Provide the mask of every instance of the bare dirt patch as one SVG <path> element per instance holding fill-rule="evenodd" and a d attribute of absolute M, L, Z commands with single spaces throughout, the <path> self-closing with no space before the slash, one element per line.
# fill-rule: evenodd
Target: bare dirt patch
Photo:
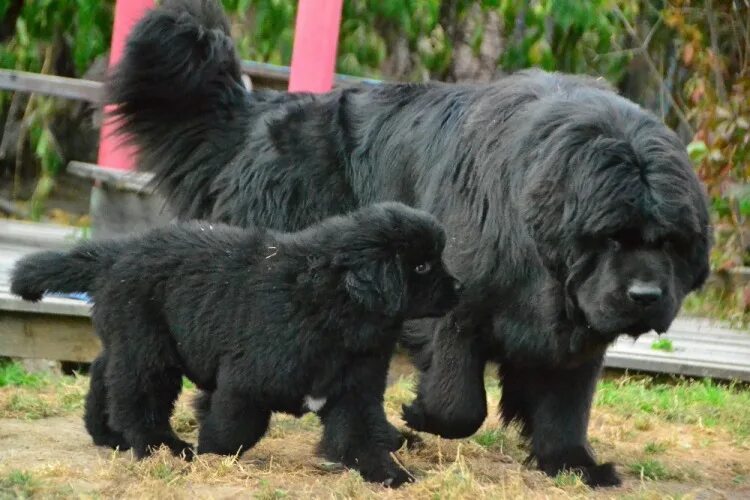
<path fill-rule="evenodd" d="M 117 453 L 93 446 L 82 425 L 80 407 L 71 395 L 79 394 L 87 381 L 83 378 L 76 382 L 48 387 L 0 387 L 0 497 L 77 498 L 297 498 L 636 498 L 750 498 L 750 446 L 747 440 L 720 427 L 670 422 L 658 416 L 629 415 L 617 408 L 595 408 L 591 424 L 591 436 L 600 459 L 615 461 L 626 480 L 622 488 L 591 491 L 572 476 L 551 479 L 522 465 L 526 452 L 515 431 L 499 427 L 494 409 L 481 431 L 471 439 L 448 441 L 424 434 L 421 448 L 399 451 L 398 457 L 416 477 L 418 482 L 395 491 L 363 482 L 358 474 L 325 462 L 314 454 L 321 427 L 313 414 L 300 419 L 275 415 L 269 434 L 253 449 L 239 458 L 206 456 L 188 464 L 163 452 L 138 463 L 128 452 Z M 399 364 L 394 370 L 386 402 L 390 419 L 401 426 L 397 411 L 401 403 L 413 397 L 408 369 Z M 180 400 L 173 421 L 176 429 L 188 439 L 195 441 L 195 422 L 189 404 L 194 391 L 186 389 Z M 33 395 L 48 404 L 47 411 L 39 413 L 8 412 L 8 405 L 13 401 L 30 399 Z M 491 390 L 492 408 L 496 407 L 498 390 Z"/>

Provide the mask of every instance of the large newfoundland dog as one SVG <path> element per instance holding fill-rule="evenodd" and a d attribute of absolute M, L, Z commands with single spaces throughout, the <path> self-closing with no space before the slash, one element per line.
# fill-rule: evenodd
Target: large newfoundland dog
<path fill-rule="evenodd" d="M 483 375 L 486 362 L 498 361 L 502 388 L 501 413 L 506 422 L 517 421 L 530 440 L 531 456 L 546 474 L 575 469 L 589 485 L 612 485 L 620 482 L 611 464 L 598 465 L 586 440 L 590 408 L 605 349 L 620 334 L 634 335 L 668 329 L 687 293 L 701 286 L 707 276 L 710 230 L 705 195 L 679 139 L 655 117 L 593 79 L 534 71 L 522 72 L 489 85 L 401 84 L 339 89 L 323 95 L 246 91 L 224 15 L 213 0 L 168 0 L 138 23 L 109 85 L 109 102 L 115 105 L 121 129 L 140 149 L 139 168 L 154 172 L 157 185 L 181 218 L 206 218 L 238 225 L 257 223 L 284 230 L 298 229 L 329 215 L 381 200 L 398 200 L 433 213 L 448 228 L 447 265 L 466 286 L 461 303 L 443 319 L 410 323 L 402 338 L 421 371 L 417 398 L 403 413 L 411 428 L 453 438 L 471 435 L 487 417 Z"/>
<path fill-rule="evenodd" d="M 41 252 L 23 258 L 14 269 L 10 291 L 28 300 L 38 301 L 45 291 L 86 291 L 94 296 L 93 323 L 104 348 L 94 363 L 86 410 L 86 427 L 96 444 L 133 449 L 140 459 L 163 443 L 175 454 L 192 457 L 192 446 L 175 435 L 169 420 L 185 375 L 204 391 L 199 401 L 199 440 L 197 452 L 233 455 L 251 448 L 266 432 L 272 410 L 300 415 L 311 410 L 319 414 L 325 427 L 320 449 L 327 458 L 359 470 L 365 479 L 396 487 L 411 478 L 390 455 L 401 446 L 401 435 L 387 420 L 382 403 L 389 362 L 405 320 L 445 315 L 458 301 L 459 284 L 446 270 L 441 258 L 446 238 L 442 227 L 430 214 L 389 201 L 362 208 L 344 217 L 331 217 L 299 232 L 285 233 L 196 222 L 172 225 L 125 239 L 83 243 L 68 252 Z"/>

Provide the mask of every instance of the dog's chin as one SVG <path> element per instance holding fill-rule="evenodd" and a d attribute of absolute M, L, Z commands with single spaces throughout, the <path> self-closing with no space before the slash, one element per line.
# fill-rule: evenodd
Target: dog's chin
<path fill-rule="evenodd" d="M 604 319 L 596 318 L 587 319 L 587 328 L 594 334 L 598 334 L 607 339 L 613 339 L 621 335 L 626 335 L 635 339 L 647 333 L 654 331 L 659 334 L 665 333 L 669 328 L 673 318 L 667 319 L 652 318 L 644 319 L 639 319 L 635 321 L 631 318 L 608 318 Z"/>
<path fill-rule="evenodd" d="M 430 307 L 419 310 L 411 311 L 407 315 L 407 319 L 412 320 L 432 318 L 439 318 L 448 314 L 458 303 L 457 299 L 456 301 L 446 301 L 443 303 Z"/>

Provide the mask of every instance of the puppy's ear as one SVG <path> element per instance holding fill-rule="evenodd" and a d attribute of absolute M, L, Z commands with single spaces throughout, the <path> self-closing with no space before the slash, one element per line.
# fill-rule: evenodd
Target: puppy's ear
<path fill-rule="evenodd" d="M 377 312 L 383 312 L 390 316 L 396 315 L 403 310 L 405 304 L 406 286 L 402 266 L 398 258 L 386 260 L 378 260 L 365 263 L 347 271 L 345 277 L 345 287 L 354 300 L 361 304 L 370 311 Z"/>

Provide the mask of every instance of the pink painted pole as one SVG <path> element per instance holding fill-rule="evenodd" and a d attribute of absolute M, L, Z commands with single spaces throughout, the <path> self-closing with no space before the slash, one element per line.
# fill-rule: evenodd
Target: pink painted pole
<path fill-rule="evenodd" d="M 298 92 L 302 91 L 320 93 L 329 91 L 333 85 L 337 47 L 343 2 L 343 0 L 299 0 L 296 21 L 289 85 L 288 89 L 292 92 Z"/>
<path fill-rule="evenodd" d="M 154 6 L 154 0 L 116 0 L 115 12 L 109 63 L 110 68 L 117 64 L 122 56 L 128 35 L 135 24 L 145 13 L 149 9 Z M 134 153 L 133 148 L 120 145 L 121 139 L 113 136 L 114 126 L 109 120 L 105 120 L 101 128 L 98 164 L 106 168 L 134 170 L 135 166 L 133 161 Z"/>

